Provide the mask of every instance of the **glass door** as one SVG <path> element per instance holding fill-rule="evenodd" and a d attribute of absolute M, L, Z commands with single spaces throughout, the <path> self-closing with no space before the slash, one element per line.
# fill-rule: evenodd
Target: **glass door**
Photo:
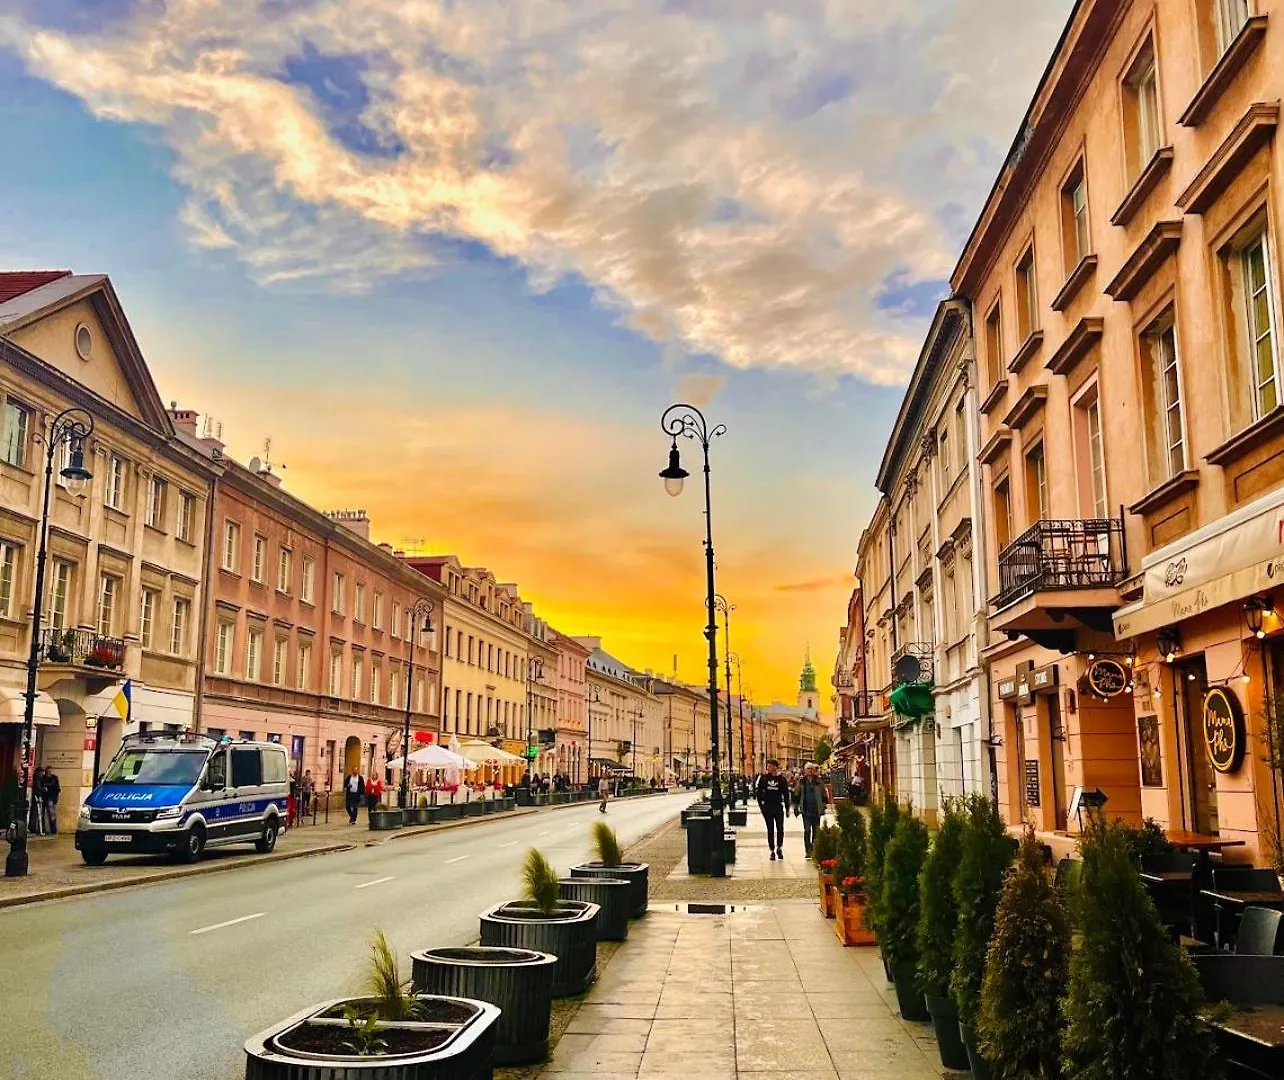
<path fill-rule="evenodd" d="M 1203 733 L 1203 700 L 1208 688 L 1206 664 L 1202 655 L 1174 666 L 1174 675 L 1178 684 L 1176 697 L 1179 703 L 1178 734 L 1186 764 L 1185 773 L 1186 786 L 1185 799 L 1189 819 L 1195 832 L 1218 836 L 1219 828 L 1216 776 L 1207 755 Z"/>

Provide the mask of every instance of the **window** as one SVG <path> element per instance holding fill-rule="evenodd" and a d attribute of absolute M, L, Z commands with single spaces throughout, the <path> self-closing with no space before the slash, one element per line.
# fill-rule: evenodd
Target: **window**
<path fill-rule="evenodd" d="M 195 525 L 196 497 L 183 491 L 180 495 L 177 526 L 177 536 L 179 540 L 188 543 L 192 543 Z"/>
<path fill-rule="evenodd" d="M 1062 232 L 1066 274 L 1072 272 L 1082 259 L 1091 253 L 1085 170 L 1082 158 L 1077 164 L 1066 181 L 1061 193 Z"/>
<path fill-rule="evenodd" d="M 108 574 L 102 574 L 100 581 L 99 601 L 98 610 L 98 632 L 100 636 L 105 637 L 113 636 L 115 624 L 116 603 L 120 586 L 120 579 Z"/>
<path fill-rule="evenodd" d="M 968 448 L 967 425 L 966 398 L 961 398 L 955 406 L 954 415 L 954 422 L 955 438 L 957 449 L 957 461 L 955 467 L 956 474 L 965 471 L 968 465 Z"/>
<path fill-rule="evenodd" d="M 1148 165 L 1162 144 L 1162 129 L 1158 94 L 1157 71 L 1153 40 L 1148 40 L 1132 64 L 1124 81 L 1125 144 L 1129 154 L 1130 175 L 1135 179 Z"/>
<path fill-rule="evenodd" d="M 167 486 L 167 481 L 154 475 L 149 481 L 148 496 L 145 518 L 145 525 L 157 529 L 163 529 Z"/>
<path fill-rule="evenodd" d="M 27 443 L 30 421 L 30 410 L 10 399 L 5 403 L 4 412 L 3 440 L 0 446 L 0 457 L 6 463 L 21 468 L 25 463 Z"/>
<path fill-rule="evenodd" d="M 1012 501 L 1009 481 L 1006 477 L 994 486 L 995 517 L 996 539 L 997 549 L 1001 552 L 1009 546 L 1013 537 Z"/>
<path fill-rule="evenodd" d="M 108 471 L 105 492 L 105 505 L 113 509 L 122 510 L 125 499 L 126 468 L 124 459 L 112 453 L 109 458 Z"/>
<path fill-rule="evenodd" d="M 288 639 L 277 637 L 274 641 L 272 668 L 272 684 L 279 686 L 284 684 L 286 671 Z"/>
<path fill-rule="evenodd" d="M 311 645 L 301 642 L 298 646 L 297 655 L 296 684 L 297 690 L 306 691 L 309 687 L 309 673 Z"/>
<path fill-rule="evenodd" d="M 371 668 L 370 691 L 370 703 L 377 705 L 380 703 L 380 699 L 382 675 L 382 668 L 379 660 L 373 660 Z"/>
<path fill-rule="evenodd" d="M 245 679 L 256 682 L 261 681 L 261 666 L 263 631 L 252 626 L 248 631 L 247 640 L 246 663 Z"/>
<path fill-rule="evenodd" d="M 328 688 L 330 697 L 339 697 L 341 690 L 342 654 L 338 651 L 332 651 L 330 657 Z"/>
<path fill-rule="evenodd" d="M 251 577 L 252 581 L 262 584 L 264 582 L 267 544 L 266 537 L 255 534 L 253 542 L 252 572 Z"/>
<path fill-rule="evenodd" d="M 1099 395 L 1094 381 L 1073 403 L 1073 420 L 1080 509 L 1083 516 L 1100 519 L 1109 517 L 1103 430 Z M 1151 419 L 1149 414 L 1146 418 L 1147 425 Z"/>
<path fill-rule="evenodd" d="M 445 658 L 451 658 L 452 654 L 452 646 L 451 648 L 452 636 L 448 628 L 444 628 L 444 640 Z"/>
<path fill-rule="evenodd" d="M 281 592 L 286 594 L 290 593 L 292 585 L 292 550 L 286 547 L 280 547 L 278 554 L 278 574 L 277 589 Z"/>
<path fill-rule="evenodd" d="M 262 786 L 263 781 L 261 751 L 256 748 L 235 748 L 231 749 L 231 788 L 237 788 Z"/>
<path fill-rule="evenodd" d="M 354 590 L 354 619 L 359 622 L 365 622 L 366 613 L 365 608 L 366 588 L 363 583 L 356 583 Z"/>
<path fill-rule="evenodd" d="M 1244 26 L 1250 15 L 1248 0 L 1213 0 L 1215 8 L 1215 29 L 1217 53 L 1219 57 L 1229 48 Z"/>
<path fill-rule="evenodd" d="M 176 598 L 173 603 L 171 630 L 170 651 L 173 655 L 181 656 L 186 654 L 187 636 L 191 613 L 191 601 L 186 598 Z"/>
<path fill-rule="evenodd" d="M 1046 519 L 1048 514 L 1047 470 L 1043 444 L 1041 440 L 1025 457 L 1026 481 L 1026 504 L 1027 514 L 1032 521 Z"/>
<path fill-rule="evenodd" d="M 456 638 L 456 651 L 455 649 L 456 658 L 462 661 L 465 659 L 464 646 L 464 636 L 462 631 L 457 631 Z"/>
<path fill-rule="evenodd" d="M 407 607 L 405 614 L 405 629 L 404 640 L 411 643 L 417 643 L 417 636 L 415 632 L 413 608 Z"/>
<path fill-rule="evenodd" d="M 391 607 L 391 616 L 389 626 L 390 633 L 393 638 L 397 638 L 400 624 L 400 614 L 401 608 L 399 603 L 394 601 Z"/>
<path fill-rule="evenodd" d="M 473 665 L 475 656 L 474 649 L 474 639 L 473 635 L 469 635 L 468 642 L 467 661 L 469 665 Z"/>
<path fill-rule="evenodd" d="M 140 643 L 143 649 L 152 649 L 154 640 L 155 615 L 160 595 L 154 590 L 144 588 L 141 592 L 140 605 Z"/>
<path fill-rule="evenodd" d="M 314 602 L 315 576 L 315 564 L 313 559 L 304 556 L 302 560 L 301 586 L 300 593 L 302 601 L 310 604 Z"/>
<path fill-rule="evenodd" d="M 359 654 L 353 656 L 351 680 L 351 699 L 355 701 L 361 700 L 362 688 L 364 681 L 364 657 Z"/>
<path fill-rule="evenodd" d="M 335 570 L 332 580 L 332 611 L 337 614 L 344 614 L 345 575 Z"/>
<path fill-rule="evenodd" d="M 1039 328 L 1037 289 L 1034 252 L 1032 247 L 1027 249 L 1016 268 L 1018 316 L 1018 333 L 1022 343 Z"/>
<path fill-rule="evenodd" d="M 494 652 L 494 648 L 492 644 L 487 644 L 487 671 L 493 671 Z"/>
<path fill-rule="evenodd" d="M 986 358 L 991 386 L 1001 380 L 1004 368 L 1001 302 L 1001 298 L 996 300 L 985 320 L 985 334 Z"/>
<path fill-rule="evenodd" d="M 425 679 L 421 676 L 417 681 L 415 711 L 422 713 L 424 710 L 425 694 Z"/>
<path fill-rule="evenodd" d="M 1144 332 L 1141 339 L 1142 379 L 1145 410 L 1143 419 L 1151 486 L 1156 486 L 1176 476 L 1186 468 L 1184 433 L 1176 335 L 1173 312 L 1169 310 Z"/>
<path fill-rule="evenodd" d="M 0 617 L 12 617 L 13 589 L 17 559 L 17 547 L 7 542 L 0 542 Z"/>
<path fill-rule="evenodd" d="M 382 593 L 376 590 L 373 595 L 372 610 L 372 625 L 374 629 L 379 630 L 383 629 L 383 610 L 384 598 Z"/>
<path fill-rule="evenodd" d="M 1246 340 L 1251 358 L 1255 416 L 1260 417 L 1272 411 L 1279 403 L 1278 373 L 1274 329 L 1274 299 L 1265 232 L 1259 232 L 1241 250 L 1239 255 L 1244 300 Z"/>
<path fill-rule="evenodd" d="M 388 683 L 388 702 L 391 707 L 395 708 L 399 707 L 398 691 L 399 685 L 399 670 L 395 667 L 391 667 L 389 672 Z"/>
<path fill-rule="evenodd" d="M 216 632 L 215 670 L 217 674 L 225 676 L 230 674 L 231 657 L 234 644 L 234 624 L 227 621 L 220 621 Z"/>
<path fill-rule="evenodd" d="M 223 535 L 222 568 L 227 571 L 235 573 L 239 566 L 240 530 L 238 523 L 225 519 Z"/>
<path fill-rule="evenodd" d="M 287 756 L 284 752 L 272 751 L 261 751 L 263 774 L 263 783 L 285 783 L 288 778 Z M 280 735 L 268 735 L 268 742 L 281 743 Z M 302 757 L 302 747 L 298 757 Z"/>
<path fill-rule="evenodd" d="M 48 616 L 49 627 L 61 629 L 66 626 L 73 564 L 64 560 L 54 560 Z"/>

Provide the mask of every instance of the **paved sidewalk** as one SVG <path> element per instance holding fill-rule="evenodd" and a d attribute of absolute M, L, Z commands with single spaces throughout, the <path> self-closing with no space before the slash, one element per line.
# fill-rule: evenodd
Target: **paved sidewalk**
<path fill-rule="evenodd" d="M 633 924 L 629 937 L 584 1000 L 540 1076 L 542 1080 L 633 1080 L 932 1080 L 951 1075 L 942 1070 L 929 1025 L 902 1022 L 875 948 L 843 948 L 813 899 L 736 902 L 743 893 L 753 895 L 764 878 L 814 885 L 816 871 L 799 856 L 771 862 L 762 826 L 740 828 L 735 876 L 715 883 L 730 911 L 723 914 L 689 914 L 686 903 L 654 900 L 647 918 Z M 683 860 L 665 880 L 665 895 L 687 880 L 703 904 L 711 901 L 710 880 L 688 878 Z"/>

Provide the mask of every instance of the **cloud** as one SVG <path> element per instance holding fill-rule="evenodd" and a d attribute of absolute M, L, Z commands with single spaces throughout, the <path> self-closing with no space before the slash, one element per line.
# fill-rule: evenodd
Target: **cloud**
<path fill-rule="evenodd" d="M 777 592 L 790 593 L 806 593 L 831 590 L 837 587 L 845 586 L 854 587 L 854 580 L 851 575 L 841 575 L 806 581 L 779 585 L 775 587 Z"/>
<path fill-rule="evenodd" d="M 721 392 L 726 383 L 726 375 L 714 374 L 692 374 L 683 375 L 676 385 L 674 395 L 677 400 L 702 408 L 710 404 Z"/>
<path fill-rule="evenodd" d="M 799 368 L 886 384 L 902 382 L 916 355 L 922 312 L 877 302 L 892 275 L 903 290 L 932 287 L 952 266 L 961 206 L 975 212 L 1070 0 L 1014 8 L 1009 0 L 924 0 L 905 6 L 862 0 L 418 0 L 171 0 L 167 3 L 114 1 L 108 21 L 42 20 L 40 4 L 25 4 L 25 19 L 0 19 L 0 43 L 20 53 L 29 70 L 81 99 L 98 117 L 159 128 L 174 153 L 174 176 L 190 194 L 182 218 L 199 248 L 236 257 L 265 284 L 364 289 L 391 275 L 429 271 L 462 240 L 524 266 L 534 289 L 576 276 L 626 325 L 663 345 L 739 368 Z"/>

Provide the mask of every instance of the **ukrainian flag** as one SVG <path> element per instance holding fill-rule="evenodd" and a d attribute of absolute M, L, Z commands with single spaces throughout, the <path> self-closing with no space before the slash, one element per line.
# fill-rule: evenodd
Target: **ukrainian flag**
<path fill-rule="evenodd" d="M 132 681 L 126 680 L 113 700 L 112 705 L 122 720 L 126 724 L 130 723 L 132 711 Z"/>

